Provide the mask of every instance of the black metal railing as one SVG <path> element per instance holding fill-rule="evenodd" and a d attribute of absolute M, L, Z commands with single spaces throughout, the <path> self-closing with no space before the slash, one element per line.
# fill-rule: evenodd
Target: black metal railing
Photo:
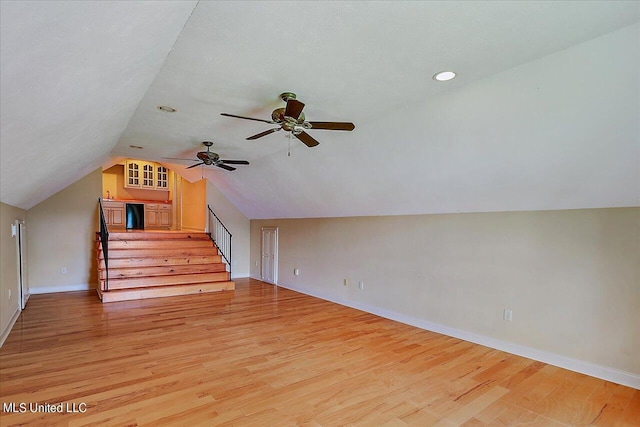
<path fill-rule="evenodd" d="M 104 261 L 105 267 L 105 287 L 104 291 L 109 291 L 109 280 L 108 257 L 108 243 L 109 235 L 107 223 L 105 218 L 104 211 L 102 203 L 102 197 L 98 198 L 99 203 L 100 225 L 100 238 Z"/>
<path fill-rule="evenodd" d="M 218 250 L 229 266 L 229 272 L 231 276 L 231 243 L 232 235 L 226 227 L 213 211 L 209 205 L 207 206 L 209 212 L 208 219 L 208 232 L 209 236 Z"/>

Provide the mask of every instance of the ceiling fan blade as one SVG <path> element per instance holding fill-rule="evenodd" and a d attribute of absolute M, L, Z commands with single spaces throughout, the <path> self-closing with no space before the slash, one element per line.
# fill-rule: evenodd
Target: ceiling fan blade
<path fill-rule="evenodd" d="M 287 102 L 284 115 L 288 117 L 291 117 L 297 120 L 302 112 L 303 108 L 304 108 L 305 104 L 295 99 L 289 99 Z"/>
<path fill-rule="evenodd" d="M 248 117 L 236 115 L 225 113 L 221 113 L 222 116 L 225 116 L 230 117 L 243 119 L 256 121 L 263 122 L 271 124 L 275 124 L 275 122 L 268 120 L 259 119 L 255 118 Z"/>
<path fill-rule="evenodd" d="M 294 132 L 294 136 L 297 138 L 310 148 L 319 145 L 319 142 L 312 137 L 310 135 L 303 131 L 299 132 L 301 133 L 295 134 Z"/>
<path fill-rule="evenodd" d="M 349 131 L 354 130 L 355 126 L 353 123 L 347 122 L 325 122 L 311 121 L 307 123 L 309 123 L 312 129 L 338 130 Z"/>
<path fill-rule="evenodd" d="M 248 140 L 254 140 L 270 134 L 280 130 L 282 128 L 274 128 L 260 133 L 246 138 Z"/>
<path fill-rule="evenodd" d="M 222 168 L 229 171 L 233 171 L 237 169 L 236 168 L 229 166 L 226 165 L 221 163 L 218 163 L 214 165 L 221 168 Z"/>
<path fill-rule="evenodd" d="M 247 165 L 251 164 L 248 161 L 244 160 L 218 160 L 222 163 L 229 164 Z"/>
<path fill-rule="evenodd" d="M 175 160 L 193 161 L 198 161 L 200 160 L 193 159 L 179 158 L 161 157 L 162 159 Z"/>
<path fill-rule="evenodd" d="M 202 163 L 198 163 L 188 167 L 185 169 L 190 169 L 195 167 L 198 166 L 205 164 L 204 162 L 200 162 Z"/>

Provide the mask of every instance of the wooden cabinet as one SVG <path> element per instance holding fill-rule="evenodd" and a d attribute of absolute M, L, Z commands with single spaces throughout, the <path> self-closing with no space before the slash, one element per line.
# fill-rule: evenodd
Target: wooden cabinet
<path fill-rule="evenodd" d="M 121 201 L 112 201 L 103 200 L 103 209 L 107 226 L 111 228 L 126 228 L 126 203 L 144 204 L 144 228 L 155 229 L 169 229 L 172 225 L 172 203 L 137 201 L 133 200 Z"/>
<path fill-rule="evenodd" d="M 168 169 L 161 165 L 156 165 L 156 179 L 155 188 L 159 190 L 168 190 Z"/>
<path fill-rule="evenodd" d="M 164 203 L 145 203 L 145 228 L 170 228 L 172 224 L 172 205 Z"/>
<path fill-rule="evenodd" d="M 145 212 L 144 216 L 145 222 L 145 228 L 154 227 L 159 227 L 159 214 L 157 204 L 153 204 L 147 203 L 145 206 Z"/>
<path fill-rule="evenodd" d="M 125 180 L 125 187 L 132 188 L 156 189 L 155 172 L 156 167 L 155 163 L 135 160 L 126 160 L 125 171 L 126 175 Z"/>
<path fill-rule="evenodd" d="M 132 161 L 128 160 L 125 166 L 125 187 L 132 188 L 140 188 L 140 166 L 139 162 Z"/>
<path fill-rule="evenodd" d="M 137 160 L 127 160 L 125 167 L 125 187 L 130 188 L 139 188 L 157 190 L 163 190 L 167 191 L 169 189 L 168 182 L 168 168 L 156 163 Z"/>
<path fill-rule="evenodd" d="M 154 177 L 155 165 L 151 163 L 144 162 L 140 162 L 140 166 L 142 170 L 142 178 L 141 187 L 147 189 L 155 189 L 155 181 Z"/>
<path fill-rule="evenodd" d="M 103 209 L 105 217 L 106 222 L 108 227 L 121 228 L 125 227 L 125 202 L 109 201 L 103 201 Z"/>
<path fill-rule="evenodd" d="M 167 228 L 172 226 L 172 205 L 162 204 L 159 209 L 160 215 L 160 226 L 163 227 L 167 227 Z"/>

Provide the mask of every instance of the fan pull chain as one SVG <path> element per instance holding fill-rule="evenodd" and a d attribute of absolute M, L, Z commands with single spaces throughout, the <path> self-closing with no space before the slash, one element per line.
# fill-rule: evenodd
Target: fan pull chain
<path fill-rule="evenodd" d="M 292 156 L 291 155 L 291 150 L 290 152 L 291 146 L 291 134 L 292 132 L 288 134 L 288 157 Z"/>

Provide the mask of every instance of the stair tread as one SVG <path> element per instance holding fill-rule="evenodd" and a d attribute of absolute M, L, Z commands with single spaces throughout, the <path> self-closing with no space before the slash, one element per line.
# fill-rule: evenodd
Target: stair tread
<path fill-rule="evenodd" d="M 139 266 L 135 267 L 127 266 L 109 266 L 109 271 L 136 270 L 142 270 L 149 271 L 155 269 L 175 269 L 177 273 L 183 270 L 188 270 L 190 267 L 201 270 L 208 267 L 213 268 L 218 268 L 222 266 L 226 267 L 226 263 L 220 262 L 212 262 L 214 263 L 191 264 L 180 264 L 150 265 Z M 97 270 L 105 272 L 106 268 L 99 266 Z"/>
<path fill-rule="evenodd" d="M 170 248 L 187 248 L 191 247 L 195 248 L 206 247 L 212 247 L 214 243 L 210 240 L 180 240 L 175 239 L 171 240 L 133 240 L 129 241 L 125 240 L 121 240 L 109 241 L 109 249 L 152 249 L 156 248 L 159 249 L 167 247 Z"/>
<path fill-rule="evenodd" d="M 226 271 L 226 264 L 222 263 L 214 263 L 210 264 L 199 264 L 154 266 L 140 267 L 133 267 L 109 268 L 109 279 L 145 277 L 150 277 L 187 274 L 215 273 Z M 99 279 L 104 280 L 106 273 L 106 269 L 98 267 Z"/>
<path fill-rule="evenodd" d="M 99 291 L 100 297 L 103 303 L 151 298 L 198 294 L 201 293 L 218 292 L 235 289 L 235 282 L 229 281 L 189 284 L 184 285 L 152 287 L 129 289 L 121 289 L 106 291 Z"/>
<path fill-rule="evenodd" d="M 219 284 L 236 283 L 231 280 L 225 280 L 223 281 L 212 281 L 193 283 L 186 284 L 173 286 L 170 288 L 175 288 L 183 286 L 188 287 L 197 287 L 198 285 L 213 284 Z M 123 288 L 119 289 L 114 289 L 107 291 L 102 291 L 103 293 L 112 292 L 120 292 L 138 290 L 142 290 L 139 288 Z M 151 286 L 143 288 L 146 290 L 157 289 L 163 289 L 168 287 L 165 286 Z"/>
<path fill-rule="evenodd" d="M 132 258 L 182 258 L 192 256 L 196 257 L 209 256 L 219 256 L 218 251 L 216 250 L 202 251 L 198 251 L 194 254 L 186 253 L 182 251 L 169 251 L 168 249 L 166 254 L 158 252 L 153 252 L 149 255 L 144 254 L 144 251 L 136 252 L 132 252 L 138 255 Z M 115 249 L 113 250 L 109 249 L 109 258 L 112 258 L 112 251 L 119 255 L 122 255 L 121 249 Z M 131 251 L 129 248 L 127 251 Z M 102 253 L 101 249 L 99 252 Z"/>
<path fill-rule="evenodd" d="M 109 269 L 120 268 L 162 267 L 184 265 L 197 265 L 216 264 L 223 263 L 221 255 L 212 255 L 210 256 L 178 257 L 133 257 L 109 259 Z M 99 258 L 98 267 L 100 269 L 104 269 L 104 260 Z"/>
<path fill-rule="evenodd" d="M 206 273 L 180 274 L 175 275 L 163 276 L 137 277 L 117 278 L 109 278 L 109 289 L 135 288 L 142 287 L 165 286 L 171 286 L 196 283 L 229 281 L 229 272 L 223 271 L 224 272 Z M 99 279 L 100 283 L 103 289 L 105 280 Z"/>
<path fill-rule="evenodd" d="M 212 246 L 211 247 L 189 248 L 171 248 L 149 249 L 109 249 L 109 259 L 116 258 L 143 257 L 163 257 L 172 255 L 175 256 L 187 256 L 218 255 L 218 250 Z M 103 253 L 100 248 L 98 251 L 98 258 L 103 260 Z"/>
<path fill-rule="evenodd" d="M 162 231 L 152 232 L 146 231 L 142 232 L 124 231 L 109 231 L 109 241 L 128 240 L 168 240 L 179 239 L 202 240 L 206 240 L 210 239 L 208 234 L 203 232 L 189 232 L 167 231 Z M 99 234 L 98 232 L 96 240 L 100 240 Z"/>

